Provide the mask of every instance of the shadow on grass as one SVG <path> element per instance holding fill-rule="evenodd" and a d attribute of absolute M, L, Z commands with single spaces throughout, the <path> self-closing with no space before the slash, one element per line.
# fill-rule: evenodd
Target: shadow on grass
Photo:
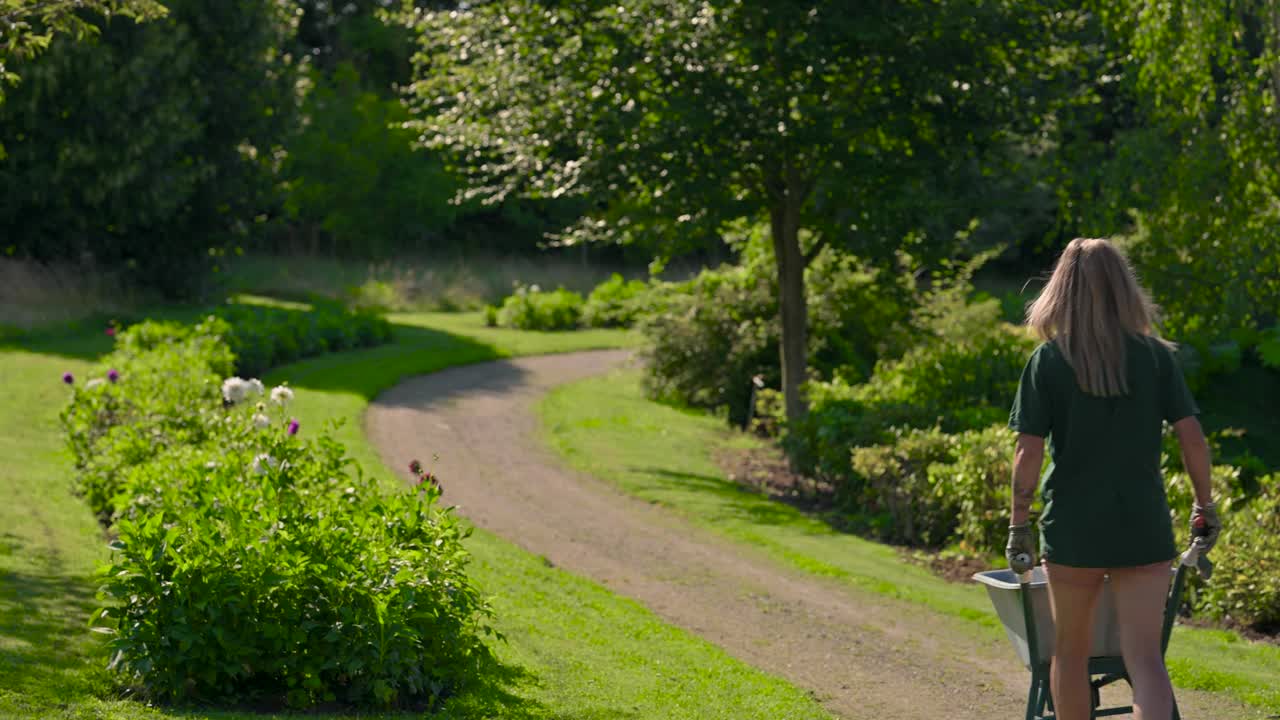
<path fill-rule="evenodd" d="M 182 306 L 162 306 L 146 313 L 127 313 L 105 314 L 97 313 L 76 321 L 56 324 L 32 330 L 11 332 L 0 332 L 0 350 L 14 350 L 91 361 L 98 359 L 112 350 L 114 342 L 106 331 L 109 326 L 125 326 L 148 320 L 169 320 L 183 322 L 194 322 L 209 313 L 210 307 Z"/>
<path fill-rule="evenodd" d="M 662 478 L 682 489 L 717 497 L 724 501 L 726 514 L 733 519 L 760 525 L 775 526 L 794 524 L 803 514 L 787 505 L 773 501 L 734 482 L 709 475 L 673 471 L 657 467 L 644 467 L 630 466 L 625 469 L 629 472 L 641 473 Z"/>
<path fill-rule="evenodd" d="M 110 680 L 100 661 L 95 669 L 85 664 L 99 662 L 85 646 L 93 641 L 87 637 L 86 621 L 96 604 L 90 581 L 84 578 L 5 571 L 0 577 L 0 688 L 13 693 L 34 712 L 53 709 L 69 699 L 79 701 L 92 694 L 106 699 L 112 694 Z M 623 708 L 599 708 L 567 713 L 556 711 L 528 695 L 542 682 L 525 668 L 491 658 L 482 664 L 478 677 L 445 703 L 440 718 L 502 718 L 506 720 L 625 720 L 639 716 Z M 162 709 L 164 716 L 198 718 L 250 718 L 267 716 L 227 706 L 167 706 Z M 323 710 L 289 714 L 311 717 L 433 717 L 419 712 L 387 712 L 353 709 L 339 711 L 337 716 Z"/>
<path fill-rule="evenodd" d="M 93 583 L 87 578 L 45 573 L 7 572 L 0 574 L 0 686 L 36 696 L 55 697 L 68 694 L 68 685 L 80 685 L 76 694 L 85 690 L 95 672 L 86 668 L 85 646 L 90 643 L 87 621 L 95 606 Z"/>
<path fill-rule="evenodd" d="M 496 659 L 489 659 L 482 668 L 479 678 L 459 694 L 446 702 L 440 714 L 441 718 L 500 718 L 508 720 L 626 720 L 639 717 L 634 711 L 612 707 L 605 707 L 567 712 L 556 711 L 537 700 L 526 697 L 521 693 L 542 686 L 539 678 L 521 666 L 503 663 Z"/>

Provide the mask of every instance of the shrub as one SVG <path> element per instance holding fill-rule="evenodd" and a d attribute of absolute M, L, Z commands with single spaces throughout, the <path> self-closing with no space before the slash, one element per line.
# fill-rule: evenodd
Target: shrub
<path fill-rule="evenodd" d="M 929 470 L 934 487 L 957 507 L 958 517 L 955 539 L 964 551 L 983 555 L 998 552 L 1004 547 L 1008 534 L 1014 437 L 1008 428 L 1002 424 L 954 435 L 954 461 L 933 466 Z"/>
<path fill-rule="evenodd" d="M 148 460 L 170 448 L 202 444 L 218 431 L 217 425 L 222 419 L 217 410 L 221 400 L 219 373 L 231 366 L 231 356 L 222 339 L 226 326 L 221 320 L 211 318 L 189 329 L 172 323 L 140 323 L 117 335 L 118 349 L 105 358 L 103 375 L 74 388 L 72 398 L 61 414 L 62 425 L 77 465 L 76 485 L 98 517 L 108 521 L 115 512 L 115 497 L 120 493 L 123 469 Z M 115 381 L 106 379 L 114 372 Z"/>
<path fill-rule="evenodd" d="M 232 333 L 232 328 L 224 319 L 211 315 L 195 325 L 188 325 L 170 321 L 148 321 L 131 326 L 117 334 L 114 352 L 120 362 L 126 362 L 162 347 L 182 346 L 179 352 L 194 354 L 216 374 L 231 375 L 237 358 L 228 346 Z"/>
<path fill-rule="evenodd" d="M 754 376 L 760 376 L 765 385 L 776 386 L 780 380 L 777 344 L 776 305 L 771 280 L 746 268 L 726 268 L 704 272 L 684 283 L 666 283 L 655 288 L 655 304 L 638 325 L 649 341 L 644 354 L 644 387 L 649 396 L 682 405 L 727 410 L 730 421 L 740 425 L 745 422 Z"/>
<path fill-rule="evenodd" d="M 783 444 L 803 471 L 838 484 L 854 480 L 848 461 L 852 447 L 889 443 L 893 428 L 926 428 L 936 426 L 949 433 L 980 428 L 1006 420 L 1023 366 L 1035 344 L 1023 331 L 996 320 L 997 306 L 991 301 L 980 306 L 966 306 L 960 311 L 966 319 L 958 319 L 946 334 L 933 336 L 898 359 L 879 362 L 868 382 L 856 386 L 837 378 L 827 382 L 812 382 L 806 385 L 811 408 L 807 417 L 784 429 Z M 974 317 L 989 319 L 989 324 L 973 321 Z"/>
<path fill-rule="evenodd" d="M 489 611 L 465 573 L 464 531 L 449 512 L 436 509 L 439 490 L 428 486 L 413 494 L 381 495 L 371 480 L 348 473 L 343 448 L 325 437 L 304 443 L 288 436 L 281 422 L 267 432 L 251 427 L 242 416 L 215 449 L 180 448 L 130 470 L 130 497 L 116 526 L 115 561 L 100 575 L 112 604 L 100 611 L 97 624 L 111 631 L 112 668 L 152 698 L 165 700 L 282 699 L 294 708 L 335 701 L 372 705 L 431 703 L 464 682 L 485 650 L 480 641 Z"/>
<path fill-rule="evenodd" d="M 587 327 L 629 327 L 633 325 L 640 310 L 639 300 L 649 287 L 644 282 L 637 280 L 626 281 L 620 274 L 614 273 L 609 279 L 599 284 L 589 295 L 583 308 L 582 320 Z"/>
<path fill-rule="evenodd" d="M 577 328 L 582 317 L 583 301 L 581 294 L 561 288 L 549 292 L 541 291 L 537 285 L 529 286 L 518 286 L 513 294 L 506 298 L 497 315 L 497 323 L 504 327 L 543 331 L 568 330 Z"/>
<path fill-rule="evenodd" d="M 247 376 L 258 375 L 268 369 L 314 355 L 376 345 L 390 341 L 393 335 L 390 323 L 373 309 L 350 309 L 330 301 L 316 300 L 309 310 L 238 303 L 226 305 L 217 311 L 217 315 L 225 320 L 229 328 L 227 341 L 236 358 L 236 371 Z"/>
<path fill-rule="evenodd" d="M 766 388 L 780 386 L 779 325 L 775 274 L 767 258 L 757 257 L 740 266 L 706 270 L 687 282 L 658 284 L 650 293 L 639 326 L 650 342 L 645 355 L 645 386 L 649 395 L 681 404 L 726 411 L 731 422 L 743 425 L 749 413 L 754 378 L 759 376 Z M 909 295 L 901 282 L 863 267 L 855 258 L 823 255 L 810 268 L 807 286 L 810 318 L 809 337 L 810 369 L 819 376 L 856 380 L 863 378 L 880 357 L 899 353 L 906 337 Z"/>
<path fill-rule="evenodd" d="M 1219 619 L 1230 619 L 1243 624 L 1274 628 L 1280 621 L 1280 549 L 1280 475 L 1274 474 L 1247 481 L 1241 468 L 1222 465 L 1212 467 L 1212 489 L 1225 527 L 1212 557 L 1218 567 L 1210 582 L 1191 581 L 1195 589 L 1194 602 L 1197 609 Z M 1177 541 L 1180 546 L 1187 541 L 1189 522 L 1194 495 L 1192 483 L 1184 471 L 1167 472 L 1167 488 Z"/>
<path fill-rule="evenodd" d="M 892 542 L 931 546 L 940 546 L 953 534 L 956 524 L 955 503 L 948 504 L 945 497 L 932 488 L 931 465 L 950 461 L 954 455 L 953 438 L 936 429 L 922 431 L 900 431 L 895 443 L 859 448 L 852 450 L 852 466 L 864 481 L 861 491 L 848 498 L 857 512 L 866 513 L 879 537 Z"/>
<path fill-rule="evenodd" d="M 1243 507 L 1224 518 L 1224 529 L 1217 547 L 1211 556 L 1217 565 L 1213 579 L 1197 590 L 1196 605 L 1214 617 L 1230 619 L 1243 624 L 1274 630 L 1280 626 L 1280 475 L 1274 474 L 1259 479 L 1260 493 Z"/>
<path fill-rule="evenodd" d="M 95 614 L 95 624 L 110 635 L 111 667 L 128 684 L 152 699 L 180 701 L 282 701 L 294 707 L 337 701 L 369 705 L 430 705 L 470 678 L 487 652 L 481 640 L 491 613 L 466 575 L 465 530 L 440 503 L 436 484 L 420 484 L 418 493 L 385 495 L 357 469 L 325 431 L 304 442 L 284 408 L 292 392 L 280 387 L 266 397 L 260 382 L 235 378 L 224 381 L 211 368 L 231 357 L 219 334 L 227 326 L 216 318 L 193 328 L 147 322 L 120 333 L 118 350 L 104 360 L 113 373 L 76 387 L 62 417 L 82 490 L 116 536 L 114 562 L 100 574 L 107 604 Z"/>
<path fill-rule="evenodd" d="M 951 435 L 937 429 L 897 431 L 892 443 L 852 449 L 851 466 L 861 481 L 856 497 L 858 511 L 867 514 L 880 537 L 898 543 L 936 547 L 957 543 L 965 550 L 985 555 L 1002 546 L 1007 534 L 1013 436 L 1002 424 Z"/>

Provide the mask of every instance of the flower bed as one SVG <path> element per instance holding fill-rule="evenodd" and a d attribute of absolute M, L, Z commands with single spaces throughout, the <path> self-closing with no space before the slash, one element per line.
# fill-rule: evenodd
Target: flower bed
<path fill-rule="evenodd" d="M 144 323 L 119 333 L 117 350 L 104 359 L 102 376 L 83 383 L 67 376 L 74 393 L 61 418 L 76 462 L 78 485 L 114 536 L 112 564 L 101 573 L 104 603 L 95 615 L 95 627 L 109 636 L 110 666 L 122 683 L 150 698 L 163 701 L 284 703 L 296 708 L 331 701 L 374 706 L 430 706 L 471 677 L 487 651 L 482 642 L 491 613 L 466 574 L 465 530 L 441 503 L 439 482 L 423 479 L 415 492 L 386 494 L 358 470 L 329 432 L 304 427 L 288 413 L 293 391 L 283 385 L 269 390 L 258 380 L 224 377 L 233 357 L 224 339 L 228 323 L 212 317 L 193 327 Z"/>

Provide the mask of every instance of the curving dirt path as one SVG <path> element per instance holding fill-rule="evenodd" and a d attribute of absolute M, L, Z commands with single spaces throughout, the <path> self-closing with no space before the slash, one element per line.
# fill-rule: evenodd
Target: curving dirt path
<path fill-rule="evenodd" d="M 627 352 L 603 351 L 526 358 L 454 368 L 406 381 L 375 399 L 365 417 L 366 432 L 389 466 L 404 469 L 411 458 L 439 453 L 432 467 L 445 482 L 446 496 L 470 521 L 548 559 L 557 566 L 600 582 L 621 594 L 637 599 L 666 620 L 713 642 L 740 659 L 808 689 L 834 714 L 851 720 L 988 719 L 1023 717 L 1029 677 L 1005 642 L 981 638 L 963 621 L 785 568 L 745 547 L 692 526 L 670 511 L 626 496 L 609 484 L 567 469 L 541 441 L 534 405 L 552 386 L 606 372 L 627 362 Z M 1221 698 L 1179 692 L 1184 718 L 1244 718 L 1256 715 L 1238 706 L 1225 707 Z"/>

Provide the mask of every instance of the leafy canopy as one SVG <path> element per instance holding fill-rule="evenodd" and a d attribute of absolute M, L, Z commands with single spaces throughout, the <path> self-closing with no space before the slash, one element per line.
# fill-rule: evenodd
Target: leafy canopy
<path fill-rule="evenodd" d="M 451 151 L 470 184 L 461 197 L 496 203 L 516 194 L 543 197 L 583 196 L 592 210 L 565 238 L 624 240 L 655 233 L 671 244 L 719 231 L 725 221 L 761 213 L 785 195 L 804 201 L 800 225 L 859 251 L 898 243 L 910 228 L 951 228 L 976 199 L 966 189 L 983 153 L 1025 105 L 1025 84 L 1035 82 L 1031 37 L 1041 25 L 1038 4 L 968 1 L 775 3 L 746 1 L 629 0 L 622 2 L 549 3 L 521 0 L 514 2 L 477 2 L 454 11 L 406 11 L 401 18 L 420 32 L 414 82 L 407 89 L 420 144 Z M 988 42 L 993 34 L 1009 42 Z"/>
<path fill-rule="evenodd" d="M 1233 330 L 1248 331 L 1275 321 L 1280 302 L 1280 199 L 1280 7 L 1274 0 L 1223 0 L 1189 3 L 1126 2 L 1100 4 L 1099 11 L 1131 56 L 1144 113 L 1161 136 L 1162 154 L 1142 153 L 1158 159 L 1154 171 L 1144 178 L 1150 201 L 1138 215 L 1131 252 L 1169 314 L 1170 330 L 1177 336 L 1220 339 Z"/>
<path fill-rule="evenodd" d="M 97 27 L 87 20 L 80 11 L 89 11 L 107 15 L 120 15 L 142 21 L 164 16 L 166 9 L 156 0 L 0 0 L 0 101 L 4 100 L 4 85 L 18 81 L 18 75 L 8 66 L 11 61 L 31 58 L 48 47 L 54 35 L 67 34 L 79 39 L 97 33 Z"/>

